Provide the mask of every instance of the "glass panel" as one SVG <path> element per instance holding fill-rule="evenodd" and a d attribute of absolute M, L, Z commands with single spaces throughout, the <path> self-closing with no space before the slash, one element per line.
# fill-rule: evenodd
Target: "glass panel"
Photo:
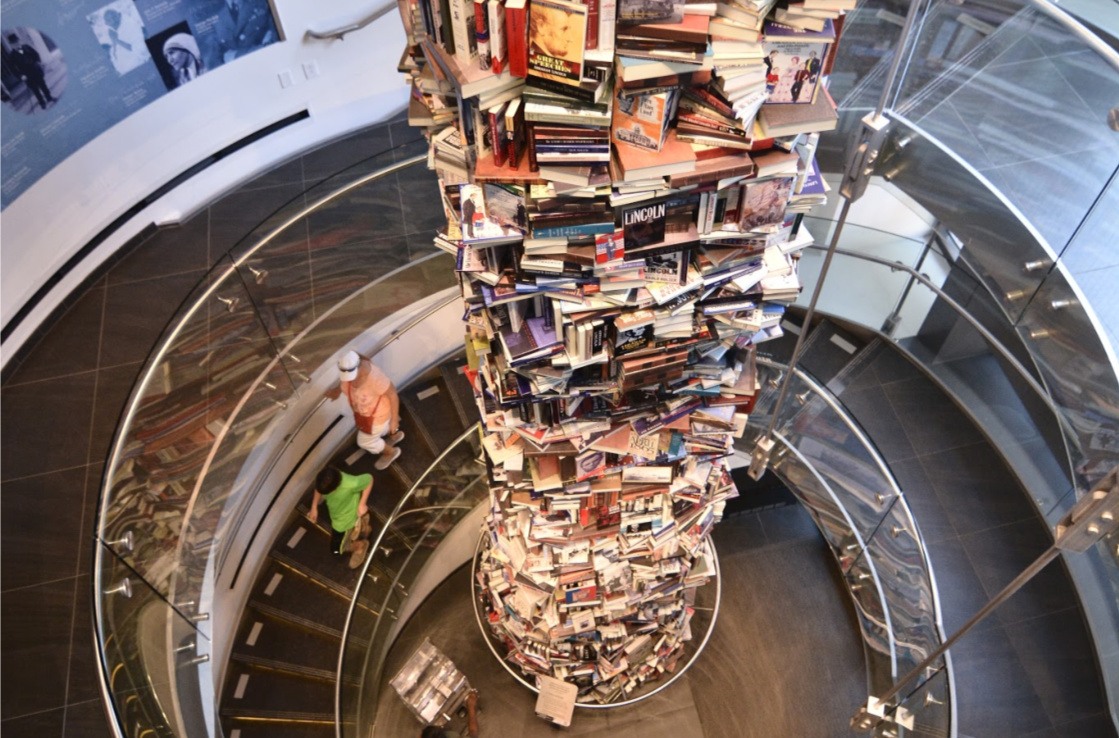
<path fill-rule="evenodd" d="M 319 319 L 376 280 L 408 264 L 410 259 L 408 231 L 401 204 L 404 196 L 398 177 L 407 171 L 410 183 L 418 179 L 435 191 L 436 177 L 422 166 L 411 166 L 387 173 L 358 173 L 329 179 L 309 191 L 257 229 L 252 238 L 243 240 L 233 252 L 237 265 L 268 330 L 280 348 L 292 342 Z M 392 164 L 392 151 L 373 159 L 386 167 Z"/>
<path fill-rule="evenodd" d="M 950 2 L 934 5 L 925 17 L 895 110 L 969 164 L 1000 191 L 1058 254 L 1070 238 L 1119 163 L 1119 136 L 1107 126 L 1108 112 L 1119 98 L 1119 75 L 1106 61 L 1056 21 L 1020 3 L 959 6 Z"/>
<path fill-rule="evenodd" d="M 1070 451 L 1078 489 L 1086 489 L 1119 463 L 1119 407 L 1114 400 L 1119 397 L 1119 385 L 1109 352 L 1091 318 L 1062 269 L 1057 268 L 1048 275 L 1019 323 L 1019 331 L 1035 356 L 1050 393 L 1062 410 L 1067 429 L 1073 436 Z M 1059 510 L 1050 504 L 1042 508 L 1049 518 L 1059 518 L 1074 501 L 1067 498 Z"/>
<path fill-rule="evenodd" d="M 409 233 L 386 231 L 394 224 L 363 221 L 368 209 L 402 208 L 396 172 L 377 180 L 357 181 L 375 167 L 368 163 L 323 184 L 311 194 L 335 192 L 340 182 L 354 186 L 319 209 L 303 212 L 310 199 L 302 196 L 269 218 L 236 249 L 243 263 L 226 256 L 193 291 L 165 332 L 165 343 L 150 359 L 117 442 L 107 475 L 99 535 L 103 541 L 119 542 L 131 533 L 133 547 L 115 545 L 121 559 L 102 554 L 107 589 L 129 574 L 134 592 L 130 611 L 106 604 L 99 623 L 114 678 L 129 686 L 118 704 L 125 725 L 148 726 L 159 735 L 187 735 L 210 732 L 174 724 L 175 715 L 160 717 L 145 706 L 142 720 L 125 713 L 139 706 L 171 704 L 160 695 L 144 696 L 142 689 L 178 690 L 175 707 L 194 720 L 211 712 L 213 685 L 203 700 L 196 673 L 170 668 L 181 660 L 178 643 L 167 646 L 163 666 L 149 659 L 140 665 L 120 644 L 131 611 L 178 608 L 177 623 L 196 633 L 192 620 L 210 609 L 206 582 L 211 581 L 259 489 L 258 474 L 282 448 L 262 441 L 285 416 L 285 411 L 314 370 L 350 341 L 385 318 L 411 316 L 407 308 L 455 284 L 451 256 L 416 246 L 417 259 L 409 262 Z M 380 227 L 374 245 L 343 236 Z M 145 670 L 160 669 L 167 677 L 144 686 Z M 409 186 L 430 176 L 419 162 L 419 174 L 407 178 Z M 407 542 L 404 531 L 394 531 L 386 540 Z M 391 581 L 394 576 L 380 572 L 381 581 Z"/>
<path fill-rule="evenodd" d="M 133 404 L 134 411 L 117 452 L 102 513 L 103 538 L 115 541 L 131 530 L 137 545 L 123 557 L 158 592 L 173 602 L 198 603 L 198 590 L 228 485 L 202 483 L 207 466 L 217 473 L 229 462 L 214 455 L 215 445 L 228 435 L 233 440 L 252 435 L 252 413 L 266 419 L 271 407 L 249 400 L 243 405 L 248 414 L 238 415 L 239 402 L 249 389 L 268 377 L 284 396 L 292 390 L 284 372 L 270 371 L 276 364 L 272 346 L 230 261 L 226 260 L 194 291 L 172 324 L 177 328 L 148 369 Z M 195 515 L 209 518 L 208 525 L 192 526 L 184 537 L 184 525 L 193 505 Z M 185 616 L 195 613 L 198 604 L 183 605 Z M 199 487 L 208 491 L 199 497 Z"/>
<path fill-rule="evenodd" d="M 891 635 L 887 625 L 886 611 L 876 576 L 868 564 L 857 555 L 860 548 L 858 539 L 834 494 L 793 447 L 788 446 L 785 439 L 779 437 L 785 452 L 776 452 L 771 468 L 806 507 L 810 510 L 836 555 L 853 601 L 864 641 L 864 651 L 868 675 L 868 689 L 870 693 L 882 693 L 892 684 L 893 666 Z M 819 525 L 824 520 L 829 522 L 825 525 Z"/>
<path fill-rule="evenodd" d="M 119 724 L 126 735 L 177 736 L 215 734 L 203 722 L 202 700 L 213 700 L 212 680 L 208 662 L 209 642 L 195 627 L 140 578 L 111 551 L 105 548 L 100 558 L 98 589 L 98 636 L 102 646 L 103 666 Z"/>
<path fill-rule="evenodd" d="M 882 523 L 868 543 L 863 555 L 873 561 L 890 613 L 899 676 L 907 673 L 929 655 L 941 642 L 934 599 L 927 561 L 915 524 L 905 504 L 898 498 L 891 506 Z"/>
<path fill-rule="evenodd" d="M 848 300 L 852 283 L 878 285 L 892 281 L 903 301 L 896 307 L 899 318 L 892 336 L 896 345 L 928 371 L 984 429 L 1041 509 L 1056 520 L 1071 503 L 1073 462 L 1069 458 L 1070 424 L 1058 421 L 1046 397 L 1042 397 L 1007 359 L 997 352 L 979 330 L 961 316 L 946 298 L 907 274 L 880 263 L 856 256 L 846 242 L 857 238 L 861 231 L 845 229 L 840 246 L 845 252 L 836 254 L 828 285 L 822 293 L 821 304 L 831 315 L 876 329 L 889 317 L 885 302 Z M 953 268 L 941 289 L 993 334 L 1015 348 L 1011 353 L 1027 372 L 1034 367 L 1031 349 L 1008 324 L 1003 314 L 964 270 Z M 1043 349 L 1052 348 L 1055 366 L 1047 371 L 1049 386 L 1092 387 L 1092 402 L 1078 401 L 1081 417 L 1100 419 L 1098 407 L 1090 412 L 1104 377 L 1088 351 L 1073 358 L 1062 339 L 1031 342 Z M 1090 383 L 1068 383 L 1054 374 L 1076 367 L 1097 367 Z M 1061 328 L 1065 335 L 1084 335 L 1084 328 L 1075 322 Z M 1073 309 L 1060 318 L 1065 321 L 1078 321 L 1079 312 Z M 812 249 L 801 262 L 811 264 L 809 257 L 819 260 L 821 252 Z M 1053 311 L 1043 312 L 1035 311 L 1043 319 L 1052 320 Z M 904 278 L 908 285 L 898 285 L 897 279 Z M 1119 389 L 1109 389 L 1113 396 L 1119 396 Z M 1071 447 L 1086 443 L 1078 439 Z M 839 282 L 840 275 L 851 277 Z"/>
<path fill-rule="evenodd" d="M 940 659 L 937 667 L 930 667 L 925 678 L 921 680 L 918 686 L 907 693 L 898 703 L 909 712 L 913 720 L 913 729 L 898 734 L 922 738 L 939 738 L 950 735 L 951 712 L 950 705 L 952 699 L 949 672 Z"/>
<path fill-rule="evenodd" d="M 1113 363 L 1119 355 L 1119 292 L 1113 288 L 1119 281 L 1119 250 L 1114 247 L 1119 241 L 1119 169 L 1112 176 L 1108 186 L 1061 256 L 1061 262 L 1067 271 L 1070 280 L 1074 281 L 1097 317 L 1101 337 L 1109 343 Z"/>
<path fill-rule="evenodd" d="M 895 487 L 864 444 L 865 439 L 817 393 L 797 375 L 790 388 L 786 406 L 802 406 L 782 427 L 783 435 L 826 482 L 840 501 L 860 538 L 867 541 L 879 526 L 891 502 L 896 496 Z"/>
<path fill-rule="evenodd" d="M 397 632 L 427 593 L 413 592 L 413 586 L 428 565 L 447 568 L 447 574 L 471 558 L 478 540 L 473 528 L 460 530 L 458 524 L 473 510 L 488 498 L 485 469 L 479 460 L 481 448 L 476 426 L 440 457 L 401 501 L 388 519 L 356 590 L 347 631 L 361 637 L 348 637 L 344 643 L 339 683 L 340 717 L 344 736 L 358 735 L 355 726 L 372 724 L 376 714 L 384 664 Z M 441 545 L 453 537 L 451 552 Z M 443 575 L 431 579 L 442 581 Z"/>
<path fill-rule="evenodd" d="M 830 78 L 829 91 L 840 107 L 858 111 L 857 118 L 876 105 L 880 97 L 883 84 L 904 24 L 905 6 L 886 0 L 865 0 L 843 17 L 842 38 Z"/>

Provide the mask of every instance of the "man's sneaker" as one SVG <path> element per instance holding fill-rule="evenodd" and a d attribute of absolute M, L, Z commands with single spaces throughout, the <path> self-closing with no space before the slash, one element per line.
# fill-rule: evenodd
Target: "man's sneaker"
<path fill-rule="evenodd" d="M 374 465 L 375 469 L 380 470 L 387 469 L 401 454 L 401 449 L 395 447 L 388 451 L 382 453 Z"/>
<path fill-rule="evenodd" d="M 404 439 L 405 435 L 403 431 L 398 430 L 398 431 L 392 434 L 386 439 L 388 443 L 393 445 L 397 444 Z"/>
<path fill-rule="evenodd" d="M 353 542 L 351 549 L 351 556 L 348 565 L 350 569 L 354 569 L 358 568 L 363 564 L 370 545 L 368 541 L 363 540 Z"/>

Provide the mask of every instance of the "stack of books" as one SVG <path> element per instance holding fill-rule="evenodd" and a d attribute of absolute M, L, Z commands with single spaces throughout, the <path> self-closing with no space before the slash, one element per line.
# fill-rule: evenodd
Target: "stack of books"
<path fill-rule="evenodd" d="M 768 0 L 678 4 L 667 0 L 401 0 L 410 46 L 401 67 L 414 86 L 415 120 L 427 130 L 448 224 L 434 243 L 455 256 L 464 305 L 469 378 L 482 422 L 491 496 L 477 584 L 491 633 L 527 676 L 563 679 L 577 686 L 579 701 L 612 703 L 677 669 L 689 631 L 696 591 L 715 571 L 708 535 L 735 490 L 725 463 L 758 395 L 755 345 L 781 335 L 781 315 L 799 293 L 798 258 L 812 240 L 799 215 L 827 197 L 814 160 L 819 133 L 835 126 L 836 114 L 825 84 L 840 21 L 813 7 L 799 27 L 778 24 Z"/>

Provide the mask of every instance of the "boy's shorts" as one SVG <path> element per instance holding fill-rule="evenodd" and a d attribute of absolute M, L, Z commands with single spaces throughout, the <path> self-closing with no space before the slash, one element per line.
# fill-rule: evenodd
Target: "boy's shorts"
<path fill-rule="evenodd" d="M 363 531 L 371 531 L 371 526 L 368 513 L 366 515 L 358 519 L 355 524 L 348 531 L 342 532 L 331 529 L 331 552 L 337 555 L 341 555 L 349 551 L 353 541 L 362 539 Z"/>

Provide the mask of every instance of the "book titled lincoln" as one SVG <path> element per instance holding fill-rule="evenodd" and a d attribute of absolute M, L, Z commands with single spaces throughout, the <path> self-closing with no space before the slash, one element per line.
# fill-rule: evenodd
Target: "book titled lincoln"
<path fill-rule="evenodd" d="M 581 83 L 583 73 L 583 59 L 587 20 L 587 6 L 566 0 L 533 0 L 528 7 L 528 73 L 577 86 Z"/>
<path fill-rule="evenodd" d="M 624 235 L 624 249 L 629 250 L 664 240 L 667 210 L 667 203 L 663 200 L 654 202 L 644 202 L 621 209 L 621 219 Z"/>

